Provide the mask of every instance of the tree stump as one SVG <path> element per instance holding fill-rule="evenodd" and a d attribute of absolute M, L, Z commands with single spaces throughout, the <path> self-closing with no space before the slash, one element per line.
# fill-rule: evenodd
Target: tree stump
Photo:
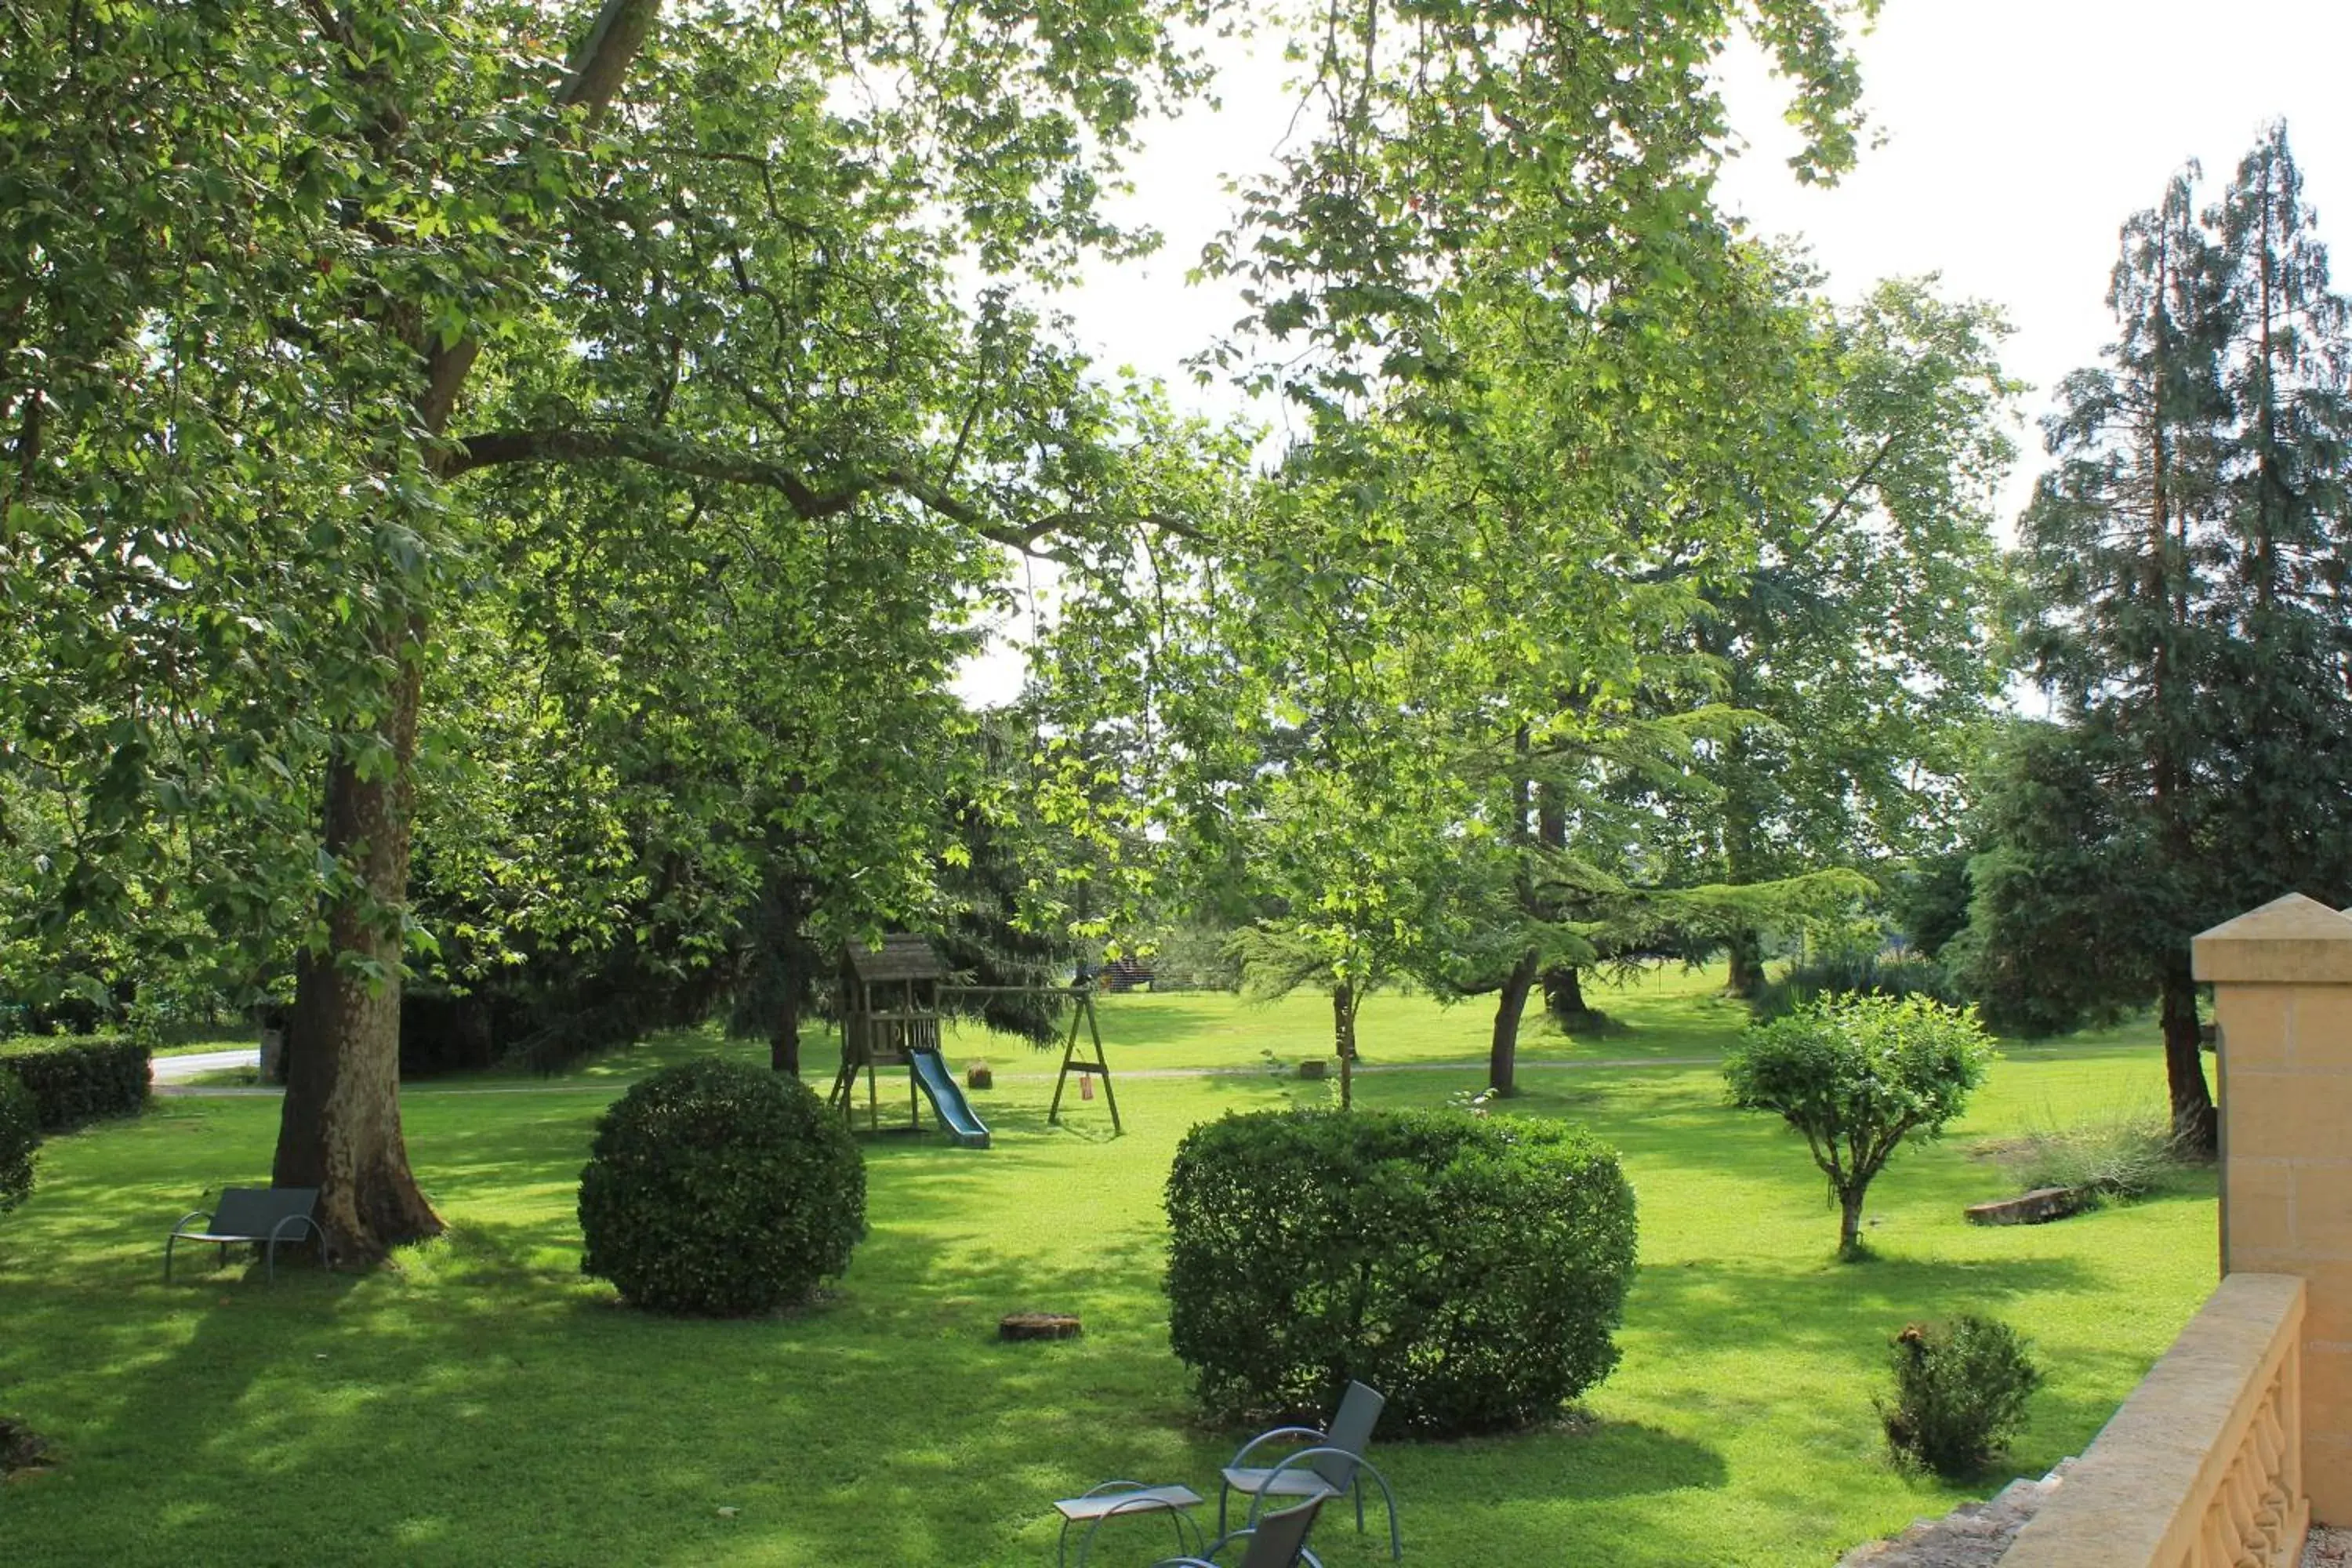
<path fill-rule="evenodd" d="M 999 1337 L 1005 1341 L 1064 1340 L 1077 1337 L 1081 1331 L 1080 1319 L 1075 1314 L 1029 1311 L 1006 1314 L 1000 1321 Z"/>
<path fill-rule="evenodd" d="M 968 1068 L 966 1075 L 966 1088 L 976 1090 L 992 1089 L 992 1071 L 986 1063 L 976 1063 Z"/>
<path fill-rule="evenodd" d="M 1314 1080 L 1323 1079 L 1328 1077 L 1330 1064 L 1327 1058 L 1315 1058 L 1302 1060 L 1298 1066 L 1298 1075 L 1302 1079 Z"/>

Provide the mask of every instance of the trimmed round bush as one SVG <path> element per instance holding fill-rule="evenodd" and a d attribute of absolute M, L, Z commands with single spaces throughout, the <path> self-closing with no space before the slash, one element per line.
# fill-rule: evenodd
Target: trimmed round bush
<path fill-rule="evenodd" d="M 865 1231 L 865 1173 L 860 1152 L 846 1129 L 797 1078 L 706 1058 L 663 1069 L 636 1083 L 602 1118 L 582 1180 L 578 1209 L 585 1245 L 582 1272 L 613 1281 L 627 1302 L 655 1310 L 708 1316 L 749 1316 L 805 1302 L 824 1279 L 842 1274 Z"/>
<path fill-rule="evenodd" d="M 30 1194 L 34 1178 L 34 1155 L 41 1138 L 37 1101 L 13 1072 L 0 1067 L 0 1214 L 14 1209 Z"/>
<path fill-rule="evenodd" d="M 1432 1436 L 1512 1428 L 1546 1418 L 1604 1377 L 1619 1360 L 1613 1338 L 1635 1262 L 1635 1202 L 1612 1150 L 1562 1124 L 1443 1112 L 1290 1111 L 1237 1115 L 1195 1128 L 1180 1144 L 1166 1190 L 1172 1237 L 1167 1281 L 1173 1351 L 1193 1371 L 1197 1395 L 1210 1414 L 1232 1421 L 1323 1418 L 1348 1380 L 1361 1380 L 1388 1396 L 1382 1425 Z"/>

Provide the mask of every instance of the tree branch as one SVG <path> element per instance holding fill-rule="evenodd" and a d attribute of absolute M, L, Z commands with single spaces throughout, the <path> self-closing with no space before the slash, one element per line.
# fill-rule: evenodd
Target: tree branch
<path fill-rule="evenodd" d="M 572 55 L 566 79 L 553 99 L 558 107 L 582 110 L 584 123 L 593 126 L 617 92 L 627 69 L 652 30 L 660 12 L 660 0 L 604 0 L 589 33 Z M 479 349 L 479 341 L 469 332 L 452 344 L 434 347 L 427 355 L 425 390 L 418 404 L 419 419 L 426 430 L 438 435 L 445 427 Z"/>
<path fill-rule="evenodd" d="M 989 519 L 980 509 L 927 481 L 908 468 L 896 466 L 849 475 L 821 491 L 795 468 L 750 453 L 688 440 L 664 432 L 645 429 L 556 427 L 485 432 L 457 440 L 440 468 L 446 479 L 485 468 L 522 463 L 632 462 L 668 472 L 768 489 L 782 495 L 801 519 L 813 521 L 841 514 L 871 495 L 900 494 L 979 535 L 1026 553 L 1076 565 L 1067 552 L 1038 548 L 1049 537 L 1114 524 L 1140 524 L 1181 538 L 1198 539 L 1198 531 L 1182 519 L 1150 512 L 1123 515 L 1076 508 L 1046 514 L 1017 526 Z"/>

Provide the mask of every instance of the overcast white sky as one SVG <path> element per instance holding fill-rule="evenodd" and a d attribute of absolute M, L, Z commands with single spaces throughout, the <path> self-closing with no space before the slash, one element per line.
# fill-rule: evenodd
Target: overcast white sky
<path fill-rule="evenodd" d="M 2068 369 L 2093 362 L 2111 333 L 2103 301 L 2123 219 L 2157 201 L 2170 173 L 2192 157 L 2204 164 L 2208 198 L 2219 191 L 2266 119 L 2284 116 L 2325 236 L 2352 232 L 2352 3 L 2336 0 L 1888 0 L 1881 23 L 1859 42 L 1870 116 L 1885 141 L 1835 189 L 1802 188 L 1787 174 L 1780 96 L 1756 59 L 1743 55 L 1726 63 L 1734 124 L 1753 148 L 1726 173 L 1722 202 L 1761 232 L 1805 238 L 1842 298 L 1885 276 L 1940 273 L 1946 292 L 2000 304 L 2016 328 L 2004 359 L 2011 373 L 2035 386 L 2023 404 L 2029 422 L 2044 410 L 2047 392 Z M 1229 292 L 1183 284 L 1184 274 L 1227 213 L 1221 177 L 1262 166 L 1288 124 L 1279 62 L 1238 54 L 1227 62 L 1221 111 L 1197 106 L 1177 125 L 1155 127 L 1127 211 L 1161 228 L 1169 244 L 1153 258 L 1098 272 L 1061 301 L 1106 363 L 1167 378 L 1182 405 L 1221 412 L 1237 407 L 1228 391 L 1186 385 L 1181 363 L 1239 313 Z M 2028 427 L 2007 510 L 2022 505 L 2040 454 L 2038 433 Z M 1018 678 L 997 660 L 977 694 L 995 699 Z M 2338 289 L 2352 286 L 2352 249 L 2338 259 Z"/>

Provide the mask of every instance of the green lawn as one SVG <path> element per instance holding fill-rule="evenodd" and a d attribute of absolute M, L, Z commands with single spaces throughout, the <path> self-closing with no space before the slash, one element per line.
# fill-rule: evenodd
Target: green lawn
<path fill-rule="evenodd" d="M 160 1282 L 161 1235 L 205 1191 L 266 1173 L 278 1110 L 268 1099 L 162 1100 L 145 1119 L 52 1142 L 34 1200 L 0 1225 L 0 1406 L 58 1439 L 62 1466 L 0 1489 L 0 1561 L 8 1563 L 510 1563 L 1046 1564 L 1055 1548 L 1049 1500 L 1113 1475 L 1205 1483 L 1236 1436 L 1196 1424 L 1165 1339 L 1159 1190 L 1176 1140 L 1199 1119 L 1336 1092 L 1261 1072 L 1148 1077 L 1144 1068 L 1252 1068 L 1320 1052 L 1328 1012 L 1312 997 L 1264 1007 L 1217 995 L 1108 997 L 1101 1006 L 1128 1133 L 1112 1139 L 1099 1100 L 1048 1128 L 1052 1058 L 967 1032 L 950 1054 L 992 1059 L 999 1087 L 973 1098 L 997 1139 L 985 1153 L 902 1136 L 868 1142 L 872 1232 L 835 1297 L 804 1317 L 751 1323 L 664 1322 L 625 1310 L 578 1271 L 574 1187 L 595 1115 L 628 1076 L 714 1041 L 677 1035 L 557 1079 L 419 1085 L 405 1097 L 411 1154 L 452 1233 L 364 1279 L 297 1270 L 272 1292 L 240 1271 Z M 1403 1500 L 1408 1560 L 1432 1565 L 1812 1563 L 1969 1494 L 1898 1476 L 1883 1460 L 1873 1409 L 1888 1335 L 1911 1317 L 1991 1310 L 2031 1334 L 2052 1371 L 2014 1465 L 2033 1473 L 2082 1447 L 2210 1288 L 2216 1260 L 2211 1180 L 2190 1175 L 2165 1196 L 2045 1227 L 1972 1230 L 1958 1211 L 2005 1184 L 1969 1147 L 1990 1136 L 2153 1100 L 2161 1066 L 2147 1030 L 2011 1051 L 1955 1138 L 1901 1156 L 1873 1194 L 1874 1263 L 1832 1263 L 1836 1220 L 1798 1142 L 1769 1122 L 1724 1110 L 1712 1068 L 1665 1064 L 1719 1054 L 1739 1020 L 1698 978 L 1670 974 L 1599 1000 L 1630 1026 L 1591 1041 L 1535 1038 L 1517 1113 L 1577 1118 L 1621 1148 L 1642 1202 L 1643 1260 L 1615 1374 L 1589 1398 L 1589 1419 L 1517 1437 L 1380 1450 Z M 1485 1013 L 1381 996 L 1366 1012 L 1363 1049 L 1376 1066 L 1475 1062 L 1485 1051 Z M 1471 1066 L 1364 1075 L 1368 1104 L 1434 1104 L 1482 1079 Z M 1022 1307 L 1079 1310 L 1087 1334 L 1068 1344 L 998 1345 L 995 1319 Z M 1150 1561 L 1168 1538 L 1141 1523 L 1096 1559 L 1108 1568 Z M 1317 1542 L 1334 1567 L 1385 1560 L 1334 1519 Z M 813 1043 L 808 1077 L 822 1089 L 831 1058 Z"/>

